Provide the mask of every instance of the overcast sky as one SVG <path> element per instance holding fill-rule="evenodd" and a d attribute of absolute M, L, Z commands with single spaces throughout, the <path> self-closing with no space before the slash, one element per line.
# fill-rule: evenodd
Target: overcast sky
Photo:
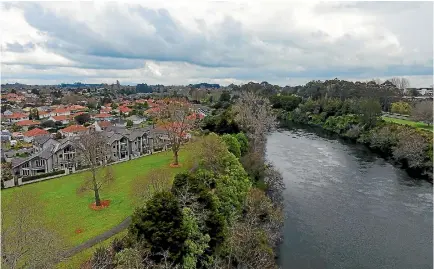
<path fill-rule="evenodd" d="M 2 83 L 55 84 L 64 82 L 113 83 L 117 80 L 122 84 L 146 83 L 151 84 L 185 84 L 205 82 L 227 85 L 231 83 L 239 84 L 251 81 L 267 81 L 274 84 L 285 85 L 303 84 L 313 79 L 331 79 L 335 78 L 365 81 L 372 78 L 407 77 L 414 88 L 432 85 L 433 65 L 433 2 L 335 2 L 242 1 L 212 2 L 182 1 L 178 0 L 140 3 L 64 2 L 40 2 L 0 3 L 1 51 L 1 67 Z"/>

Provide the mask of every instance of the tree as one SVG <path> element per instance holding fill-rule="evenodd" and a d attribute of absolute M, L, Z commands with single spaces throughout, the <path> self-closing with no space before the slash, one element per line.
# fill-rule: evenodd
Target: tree
<path fill-rule="evenodd" d="M 228 102 L 232 99 L 231 98 L 229 91 L 225 90 L 223 90 L 220 96 L 219 101 L 222 102 Z"/>
<path fill-rule="evenodd" d="M 29 119 L 32 120 L 39 120 L 39 113 L 37 109 L 36 108 L 32 108 L 30 111 L 29 115 Z"/>
<path fill-rule="evenodd" d="M 44 224 L 41 216 L 44 216 L 44 209 L 38 201 L 38 194 L 34 192 L 27 192 L 18 189 L 14 194 L 14 199 L 2 201 L 4 207 L 14 214 L 1 214 L 2 220 L 1 240 L 2 258 L 2 267 L 14 269 L 17 268 L 52 268 L 59 262 L 64 250 L 61 237 L 53 231 L 48 229 Z"/>
<path fill-rule="evenodd" d="M 89 114 L 88 113 L 85 113 L 75 116 L 74 120 L 80 125 L 84 125 L 86 123 L 90 121 L 90 119 L 91 119 Z"/>
<path fill-rule="evenodd" d="M 165 191 L 155 194 L 153 198 L 147 202 L 145 207 L 141 207 L 137 208 L 132 217 L 132 221 L 128 231 L 137 242 L 144 240 L 151 250 L 154 260 L 159 261 L 163 258 L 159 253 L 168 250 L 170 254 L 170 261 L 180 261 L 183 255 L 183 246 L 186 239 L 187 235 L 183 227 L 183 213 L 176 197 L 170 192 Z"/>
<path fill-rule="evenodd" d="M 6 163 L 2 163 L 1 166 L 1 187 L 3 190 L 4 186 L 4 182 L 7 181 L 11 180 L 13 178 L 12 171 L 12 163 L 8 162 Z"/>
<path fill-rule="evenodd" d="M 228 148 L 229 152 L 233 153 L 237 158 L 240 158 L 241 156 L 241 152 L 240 145 L 238 141 L 234 136 L 227 134 L 226 134 L 222 136 L 223 141 L 224 141 Z"/>
<path fill-rule="evenodd" d="M 192 110 L 190 104 L 181 99 L 175 99 L 174 98 L 165 100 L 166 105 L 159 110 L 152 113 L 152 117 L 154 118 L 156 122 L 158 127 L 164 130 L 168 138 L 171 145 L 172 151 L 174 156 L 174 160 L 173 165 L 179 165 L 179 151 L 181 146 L 186 139 L 188 132 L 194 128 L 197 121 L 196 114 L 192 114 Z"/>
<path fill-rule="evenodd" d="M 381 111 L 381 106 L 378 100 L 372 99 L 364 99 L 359 102 L 359 106 L 360 120 L 362 124 L 363 124 L 368 128 L 375 126 L 378 120 L 378 119 L 381 115 L 382 109 Z"/>
<path fill-rule="evenodd" d="M 432 124 L 433 120 L 433 101 L 422 101 L 418 103 L 417 103 L 414 108 L 412 112 L 412 118 L 416 121 L 420 121 L 424 122 L 428 124 Z"/>
<path fill-rule="evenodd" d="M 241 155 L 242 155 L 246 154 L 249 148 L 249 143 L 248 139 L 245 134 L 240 132 L 235 135 L 235 137 L 238 141 L 240 145 L 240 147 Z"/>
<path fill-rule="evenodd" d="M 421 168 L 426 166 L 430 167 L 432 165 L 432 161 L 429 160 L 427 152 L 433 145 L 426 141 L 429 140 L 420 134 L 417 129 L 405 126 L 402 130 L 398 133 L 397 138 L 398 141 L 392 152 L 393 156 L 396 160 L 400 160 L 405 162 L 409 168 Z M 432 137 L 428 139 L 432 139 Z"/>
<path fill-rule="evenodd" d="M 12 132 L 18 132 L 22 130 L 22 127 L 17 125 L 15 122 L 11 127 Z"/>
<path fill-rule="evenodd" d="M 411 105 L 406 102 L 399 101 L 401 102 L 396 102 L 392 103 L 391 108 L 391 112 L 394 113 L 409 115 L 411 111 Z"/>
<path fill-rule="evenodd" d="M 54 128 L 56 126 L 54 121 L 50 120 L 45 120 L 41 122 L 40 125 L 41 127 L 46 128 Z"/>
<path fill-rule="evenodd" d="M 114 180 L 111 166 L 106 171 L 106 175 L 101 177 L 97 176 L 98 168 L 103 167 L 107 164 L 108 156 L 110 156 L 110 147 L 108 144 L 107 138 L 100 132 L 90 130 L 79 136 L 79 139 L 74 140 L 74 145 L 81 157 L 84 163 L 89 166 L 91 173 L 91 178 L 87 179 L 80 188 L 78 192 L 82 192 L 88 189 L 94 191 L 95 203 L 96 206 L 101 206 L 100 193 L 100 189 Z"/>
<path fill-rule="evenodd" d="M 240 93 L 240 97 L 235 104 L 233 108 L 236 115 L 235 119 L 246 133 L 253 145 L 253 150 L 264 150 L 266 137 L 266 134 L 276 126 L 276 118 L 272 111 L 271 105 L 268 99 L 260 96 L 250 91 Z"/>
<path fill-rule="evenodd" d="M 133 121 L 131 120 L 127 120 L 126 125 L 127 128 L 131 128 L 133 125 Z"/>
<path fill-rule="evenodd" d="M 394 85 L 399 89 L 404 90 L 410 86 L 409 80 L 405 78 L 401 78 L 395 77 L 391 79 L 390 78 L 390 82 Z"/>

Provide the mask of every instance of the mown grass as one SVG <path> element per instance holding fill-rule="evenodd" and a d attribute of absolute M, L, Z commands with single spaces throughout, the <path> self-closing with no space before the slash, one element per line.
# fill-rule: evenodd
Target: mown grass
<path fill-rule="evenodd" d="M 59 234 L 64 239 L 66 247 L 72 247 L 80 244 L 116 226 L 132 213 L 137 204 L 134 198 L 134 181 L 146 175 L 151 169 L 167 167 L 173 175 L 184 170 L 186 166 L 180 168 L 168 168 L 172 159 L 172 152 L 168 151 L 113 165 L 115 179 L 108 187 L 101 189 L 101 199 L 107 199 L 111 200 L 110 206 L 100 211 L 91 210 L 89 206 L 94 200 L 93 192 L 89 191 L 82 194 L 77 193 L 77 190 L 86 178 L 90 176 L 90 172 L 84 172 L 22 186 L 1 191 L 2 209 L 2 214 L 11 214 L 15 213 L 8 210 L 7 204 L 13 202 L 14 196 L 17 192 L 29 193 L 33 192 L 38 194 L 37 202 L 44 209 L 42 218 L 48 227 Z M 180 163 L 186 163 L 192 159 L 191 149 L 185 149 L 180 151 Z M 83 229 L 82 233 L 76 234 L 76 229 Z M 2 223 L 3 227 L 12 223 Z"/>
<path fill-rule="evenodd" d="M 90 259 L 95 251 L 98 247 L 108 247 L 111 242 L 116 238 L 121 238 L 125 236 L 127 234 L 127 230 L 124 230 L 124 231 L 113 236 L 97 244 L 92 247 L 85 250 L 75 255 L 60 263 L 55 267 L 58 269 L 73 269 L 80 268 L 81 265 Z"/>
<path fill-rule="evenodd" d="M 416 128 L 423 129 L 433 132 L 433 126 L 431 126 L 425 123 L 408 120 L 403 119 L 399 119 L 385 116 L 383 116 L 382 119 L 388 122 L 392 122 L 394 123 L 408 125 Z"/>

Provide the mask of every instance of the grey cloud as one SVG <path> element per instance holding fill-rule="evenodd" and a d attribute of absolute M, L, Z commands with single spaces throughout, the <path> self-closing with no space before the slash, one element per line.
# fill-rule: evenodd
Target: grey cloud
<path fill-rule="evenodd" d="M 35 44 L 29 42 L 25 44 L 21 44 L 17 42 L 13 42 L 15 43 L 6 43 L 6 46 L 5 51 L 15 52 L 20 53 L 29 51 L 35 48 Z"/>

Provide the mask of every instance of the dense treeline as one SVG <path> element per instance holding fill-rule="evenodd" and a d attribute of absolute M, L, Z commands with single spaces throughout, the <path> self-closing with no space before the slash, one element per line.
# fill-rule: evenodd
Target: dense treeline
<path fill-rule="evenodd" d="M 253 94 L 241 96 L 239 102 L 231 102 L 228 108 L 218 111 L 216 115 L 203 124 L 208 127 L 201 135 L 196 135 L 191 143 L 185 146 L 194 148 L 196 158 L 194 163 L 188 165 L 188 171 L 176 175 L 172 185 L 158 183 L 171 181 L 162 179 L 164 174 L 159 173 L 154 175 L 158 180 L 153 179 L 152 196 L 149 191 L 145 195 L 144 204 L 136 209 L 132 217 L 132 223 L 125 238 L 121 240 L 116 240 L 107 248 L 99 248 L 84 268 L 276 268 L 275 249 L 281 238 L 281 228 L 283 223 L 282 208 L 282 176 L 270 165 L 264 162 L 264 137 L 274 121 L 270 113 L 268 100 Z M 246 103 L 258 101 L 262 100 L 255 109 L 262 112 L 247 117 L 239 112 Z M 253 124 L 257 125 L 261 133 L 254 131 Z"/>

